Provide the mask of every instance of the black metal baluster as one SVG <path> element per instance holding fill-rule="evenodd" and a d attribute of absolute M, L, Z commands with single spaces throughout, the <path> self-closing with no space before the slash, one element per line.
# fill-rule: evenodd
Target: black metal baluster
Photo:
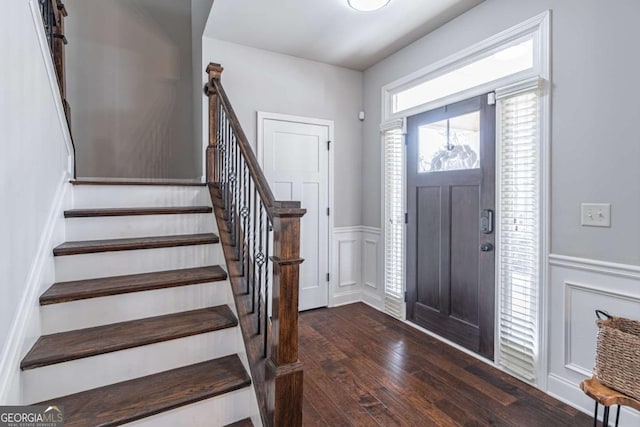
<path fill-rule="evenodd" d="M 217 99 L 217 125 L 216 129 L 217 135 L 216 155 L 215 164 L 216 169 L 215 174 L 216 182 L 218 185 L 218 189 L 221 189 L 222 169 L 221 149 L 222 143 L 222 125 L 223 121 L 222 114 L 223 114 L 221 102 L 218 96 Z"/>
<path fill-rule="evenodd" d="M 52 5 L 50 0 L 39 0 L 41 12 L 42 14 L 45 32 L 51 53 L 52 55 L 54 50 L 54 45 L 53 28 L 55 25 L 55 16 L 52 9 Z"/>
<path fill-rule="evenodd" d="M 267 226 L 265 231 L 266 235 L 265 264 L 265 296 L 264 303 L 265 307 L 264 316 L 264 328 L 263 357 L 267 357 L 269 329 L 268 330 L 269 316 L 269 268 L 270 246 L 270 233 L 272 229 L 268 215 L 267 217 Z"/>
<path fill-rule="evenodd" d="M 254 182 L 254 199 L 253 212 L 252 233 L 252 237 L 253 249 L 252 253 L 253 257 L 252 268 L 252 305 L 251 314 L 255 313 L 255 300 L 256 278 L 256 233 L 257 211 L 257 206 L 258 199 L 256 187 Z"/>
<path fill-rule="evenodd" d="M 228 226 L 230 207 L 230 203 L 229 192 L 230 188 L 229 183 L 231 173 L 230 168 L 231 158 L 233 147 L 231 139 L 231 125 L 227 116 L 226 125 L 226 141 L 227 139 L 226 149 L 227 155 L 225 160 L 226 182 L 227 182 L 224 195 L 225 199 L 225 219 L 227 222 L 227 228 Z"/>
<path fill-rule="evenodd" d="M 251 234 L 249 229 L 251 224 L 251 215 L 250 217 L 252 198 L 252 194 L 251 187 L 253 186 L 255 192 L 255 186 L 252 182 L 252 179 L 249 175 L 249 185 L 247 191 L 248 195 L 247 214 L 246 222 L 245 231 L 247 238 L 246 270 L 246 291 L 249 295 L 250 287 L 250 279 L 251 271 L 249 268 L 251 260 L 251 249 L 250 245 L 251 241 Z"/>
<path fill-rule="evenodd" d="M 228 178 L 229 186 L 227 194 L 227 206 L 228 204 L 227 212 L 228 216 L 227 219 L 227 225 L 230 235 L 232 246 L 234 243 L 234 235 L 232 226 L 233 218 L 233 192 L 234 180 L 235 176 L 233 167 L 235 151 L 235 142 L 233 138 L 233 130 L 229 121 L 229 146 L 228 169 Z"/>
<path fill-rule="evenodd" d="M 262 291 L 262 287 L 264 283 L 262 279 L 263 273 L 263 265 L 265 261 L 265 257 L 263 251 L 263 236 L 264 232 L 263 209 L 263 205 L 261 201 L 259 212 L 259 232 L 258 236 L 259 240 L 258 247 L 259 245 L 259 251 L 256 257 L 258 266 L 258 278 L 259 282 L 258 287 L 258 295 L 257 302 L 258 306 L 257 321 L 257 333 L 260 334 L 261 332 Z"/>
<path fill-rule="evenodd" d="M 242 163 L 242 207 L 240 212 L 242 220 L 240 224 L 241 226 L 241 257 L 240 261 L 241 271 L 241 276 L 245 277 L 245 262 L 246 254 L 245 252 L 247 247 L 246 243 L 247 235 L 247 219 L 248 215 L 247 202 L 247 184 L 248 180 L 246 163 L 241 155 Z"/>
<path fill-rule="evenodd" d="M 221 131 L 221 160 L 220 158 L 221 165 L 220 194 L 222 201 L 223 208 L 225 208 L 224 203 L 224 193 L 226 186 L 226 149 L 227 151 L 226 142 L 226 113 L 222 109 Z M 223 213 L 224 216 L 224 210 Z"/>
<path fill-rule="evenodd" d="M 242 204 L 243 178 L 244 178 L 241 167 L 241 161 L 242 153 L 239 148 L 238 152 L 236 164 L 237 183 L 236 202 L 236 231 L 237 239 L 236 254 L 236 258 L 241 266 L 242 262 L 241 251 L 243 245 L 242 238 L 243 240 L 242 229 L 242 219 L 241 214 Z"/>
<path fill-rule="evenodd" d="M 235 203 L 236 199 L 237 181 L 237 172 L 236 168 L 238 150 L 237 147 L 237 141 L 235 137 L 235 133 L 232 131 L 230 140 L 232 145 L 232 155 L 230 159 L 230 192 L 229 197 L 230 203 L 229 222 L 228 224 L 231 235 L 231 241 L 233 246 L 237 246 L 236 219 L 236 211 L 237 207 Z M 238 258 L 234 256 L 234 258 Z"/>
<path fill-rule="evenodd" d="M 226 186 L 226 155 L 227 153 L 225 123 L 226 123 L 226 113 L 221 109 L 221 115 L 220 140 L 220 151 L 221 155 L 220 162 L 220 187 L 219 185 L 220 197 L 223 205 L 223 209 L 227 207 L 224 206 L 224 193 Z"/>
<path fill-rule="evenodd" d="M 242 176 L 240 172 L 240 161 L 241 151 L 236 138 L 234 134 L 234 141 L 236 149 L 235 154 L 234 175 L 235 179 L 234 184 L 235 182 L 234 204 L 235 208 L 233 217 L 235 252 L 235 259 L 240 261 L 240 228 L 239 224 L 240 206 L 240 181 Z"/>

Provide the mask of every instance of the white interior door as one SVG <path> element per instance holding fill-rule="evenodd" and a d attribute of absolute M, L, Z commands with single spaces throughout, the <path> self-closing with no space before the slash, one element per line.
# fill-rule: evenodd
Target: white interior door
<path fill-rule="evenodd" d="M 329 126 L 263 118 L 262 124 L 262 164 L 267 179 L 273 190 L 276 200 L 288 201 L 292 200 L 299 201 L 307 211 L 301 222 L 301 257 L 305 260 L 301 266 L 300 275 L 300 290 L 299 307 L 301 311 L 328 305 L 329 239 L 329 153 L 328 149 Z"/>

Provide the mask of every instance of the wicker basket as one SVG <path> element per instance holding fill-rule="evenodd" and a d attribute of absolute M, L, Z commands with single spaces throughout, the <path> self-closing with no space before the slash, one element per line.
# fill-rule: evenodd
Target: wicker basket
<path fill-rule="evenodd" d="M 636 399 L 640 400 L 640 321 L 616 317 L 596 321 L 599 328 L 597 342 L 595 376 L 602 384 Z"/>

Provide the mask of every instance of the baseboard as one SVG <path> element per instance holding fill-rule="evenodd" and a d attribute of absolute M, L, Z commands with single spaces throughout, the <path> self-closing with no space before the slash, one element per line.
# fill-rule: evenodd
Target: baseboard
<path fill-rule="evenodd" d="M 63 241 L 65 232 L 63 211 L 69 206 L 71 198 L 71 191 L 66 170 L 60 179 L 55 195 L 44 226 L 35 256 L 25 283 L 23 285 L 24 291 L 8 336 L 8 340 L 0 359 L 0 404 L 17 404 L 22 403 L 22 395 L 19 364 L 23 355 L 34 342 L 40 334 L 40 323 L 38 299 L 45 287 L 51 285 L 55 279 L 54 264 L 52 249 Z"/>
<path fill-rule="evenodd" d="M 336 307 L 355 303 L 362 302 L 362 294 L 361 290 L 354 290 L 356 291 L 347 292 L 333 295 L 330 302 L 330 307 Z"/>
<path fill-rule="evenodd" d="M 364 298 L 360 301 L 360 302 L 373 308 L 384 313 L 384 309 L 384 307 L 382 307 L 376 302 L 373 303 Z M 388 313 L 385 313 L 386 314 L 388 315 Z"/>
<path fill-rule="evenodd" d="M 364 303 L 380 311 L 384 312 L 384 299 L 379 296 L 379 295 L 368 292 L 367 293 L 366 289 L 362 292 L 361 301 Z"/>

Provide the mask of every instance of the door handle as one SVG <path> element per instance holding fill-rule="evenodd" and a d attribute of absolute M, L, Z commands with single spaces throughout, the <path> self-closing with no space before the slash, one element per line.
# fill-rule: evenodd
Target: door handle
<path fill-rule="evenodd" d="M 482 243 L 480 247 L 480 251 L 484 252 L 488 252 L 493 251 L 494 247 L 493 244 L 489 243 Z"/>

